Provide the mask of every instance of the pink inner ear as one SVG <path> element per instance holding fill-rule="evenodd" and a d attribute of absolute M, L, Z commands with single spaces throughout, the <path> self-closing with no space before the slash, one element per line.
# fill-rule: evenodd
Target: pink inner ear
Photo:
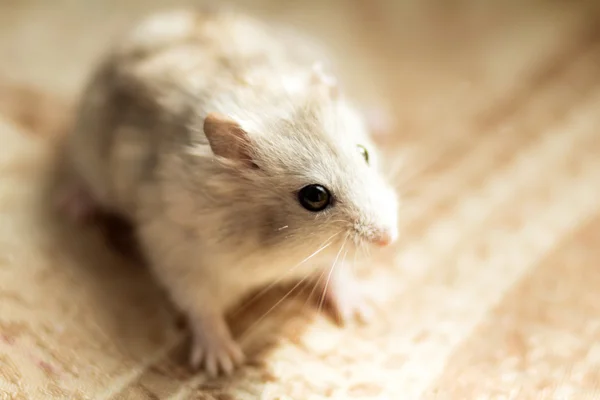
<path fill-rule="evenodd" d="M 247 134 L 239 124 L 229 117 L 219 113 L 209 113 L 204 120 L 204 132 L 208 140 L 214 154 L 220 157 L 240 162 L 249 166 L 255 167 L 248 150 L 251 144 Z"/>

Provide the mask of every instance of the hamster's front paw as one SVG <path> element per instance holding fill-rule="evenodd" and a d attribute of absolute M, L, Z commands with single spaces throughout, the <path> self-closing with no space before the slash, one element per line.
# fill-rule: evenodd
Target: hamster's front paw
<path fill-rule="evenodd" d="M 367 323 L 371 321 L 374 313 L 372 308 L 363 294 L 355 279 L 347 269 L 348 265 L 340 265 L 335 267 L 338 271 L 334 271 L 331 275 L 328 284 L 322 283 L 322 295 L 334 318 L 339 325 L 343 326 L 357 319 L 360 323 Z"/>
<path fill-rule="evenodd" d="M 222 316 L 211 315 L 211 316 L 204 315 L 190 318 L 190 324 L 192 331 L 192 347 L 190 355 L 190 364 L 195 369 L 202 368 L 210 377 L 215 377 L 221 373 L 229 375 L 239 366 L 244 362 L 245 357 L 238 343 L 233 339 L 224 319 Z"/>

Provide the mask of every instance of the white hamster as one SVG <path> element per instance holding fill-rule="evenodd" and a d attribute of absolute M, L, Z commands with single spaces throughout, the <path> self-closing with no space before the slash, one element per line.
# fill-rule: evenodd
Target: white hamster
<path fill-rule="evenodd" d="M 234 12 L 173 11 L 148 17 L 122 38 L 99 65 L 81 98 L 74 130 L 68 139 L 67 158 L 72 174 L 65 197 L 65 210 L 75 217 L 96 208 L 120 214 L 132 221 L 144 253 L 157 280 L 165 287 L 175 305 L 187 316 L 193 337 L 190 363 L 212 375 L 232 372 L 245 358 L 225 322 L 224 313 L 249 292 L 269 283 L 330 275 L 323 293 L 343 322 L 365 311 L 349 269 L 342 261 L 360 246 L 387 246 L 397 239 L 398 198 L 379 169 L 378 156 L 362 117 L 320 65 L 326 58 L 306 39 Z"/>

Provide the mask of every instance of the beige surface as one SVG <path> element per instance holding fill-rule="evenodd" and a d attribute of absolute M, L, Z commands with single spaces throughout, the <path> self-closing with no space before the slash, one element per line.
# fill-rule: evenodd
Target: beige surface
<path fill-rule="evenodd" d="M 176 328 L 170 308 L 143 268 L 126 262 L 104 248 L 97 232 L 79 230 L 58 222 L 45 205 L 44 196 L 53 162 L 53 142 L 43 139 L 60 133 L 68 114 L 60 101 L 72 102 L 89 66 L 111 34 L 157 1 L 100 2 L 7 0 L 0 3 L 0 295 L 0 399 L 222 399 L 600 399 L 600 40 L 597 8 L 574 2 L 492 2 L 466 1 L 374 2 L 312 1 L 294 7 L 295 19 L 322 32 L 333 26 L 333 40 L 358 94 L 375 74 L 397 118 L 395 130 L 381 139 L 397 171 L 398 188 L 405 198 L 401 219 L 401 240 L 395 248 L 378 255 L 364 273 L 364 284 L 381 309 L 373 325 L 340 330 L 306 304 L 306 294 L 292 295 L 257 325 L 253 325 L 286 291 L 275 291 L 232 322 L 236 332 L 250 331 L 242 337 L 252 362 L 229 380 L 210 382 L 184 368 L 185 335 Z M 276 1 L 252 1 L 253 9 L 276 15 L 291 11 Z M 364 62 L 347 62 L 358 52 Z M 381 69 L 369 76 L 367 67 Z"/>

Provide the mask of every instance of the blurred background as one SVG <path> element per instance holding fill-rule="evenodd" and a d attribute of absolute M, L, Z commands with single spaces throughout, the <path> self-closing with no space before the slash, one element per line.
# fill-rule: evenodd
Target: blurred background
<path fill-rule="evenodd" d="M 384 108 L 394 119 L 394 140 L 403 140 L 403 158 L 422 160 L 423 155 L 417 153 L 422 145 L 443 148 L 470 141 L 472 137 L 498 128 L 497 120 L 505 113 L 516 112 L 520 103 L 535 90 L 556 77 L 565 65 L 584 52 L 595 50 L 590 44 L 596 40 L 600 6 L 594 1 L 522 1 L 484 2 L 473 0 L 325 0 L 310 0 L 299 2 L 271 0 L 175 0 L 167 2 L 159 0 L 57 0 L 50 3 L 42 0 L 1 0 L 0 5 L 0 72 L 6 80 L 34 84 L 42 90 L 71 98 L 77 94 L 91 67 L 115 36 L 142 16 L 152 12 L 181 6 L 211 4 L 245 10 L 261 17 L 272 18 L 292 24 L 311 33 L 329 45 L 340 65 L 344 84 L 355 97 L 364 102 L 367 110 Z"/>
<path fill-rule="evenodd" d="M 0 259 L 0 389 L 14 398 L 233 399 L 351 399 L 600 399 L 600 271 L 600 85 L 600 2 L 571 0 L 308 0 L 295 2 L 276 0 L 197 1 L 169 0 L 0 0 L 0 133 L 6 146 L 0 161 L 3 177 L 0 196 L 5 229 L 0 234 L 0 251 L 10 255 Z M 166 323 L 168 313 L 144 274 L 120 271 L 116 259 L 98 255 L 97 266 L 111 273 L 83 272 L 72 266 L 75 262 L 55 247 L 49 262 L 48 243 L 36 230 L 40 223 L 30 211 L 26 188 L 38 185 L 47 152 L 36 139 L 63 132 L 73 104 L 91 68 L 117 34 L 150 12 L 197 4 L 214 4 L 241 9 L 258 16 L 292 24 L 326 42 L 337 59 L 345 87 L 370 112 L 386 112 L 390 119 L 376 137 L 391 164 L 390 171 L 403 198 L 400 244 L 378 256 L 363 278 L 366 287 L 381 305 L 380 321 L 364 329 L 342 332 L 320 320 L 301 320 L 303 334 L 299 336 L 297 325 L 278 329 L 276 350 L 257 355 L 252 365 L 228 382 L 211 383 L 183 371 L 174 354 L 181 338 Z M 278 316 L 305 310 L 291 301 Z M 275 315 L 263 333 L 280 323 Z M 84 244 L 82 254 L 95 245 Z"/>

